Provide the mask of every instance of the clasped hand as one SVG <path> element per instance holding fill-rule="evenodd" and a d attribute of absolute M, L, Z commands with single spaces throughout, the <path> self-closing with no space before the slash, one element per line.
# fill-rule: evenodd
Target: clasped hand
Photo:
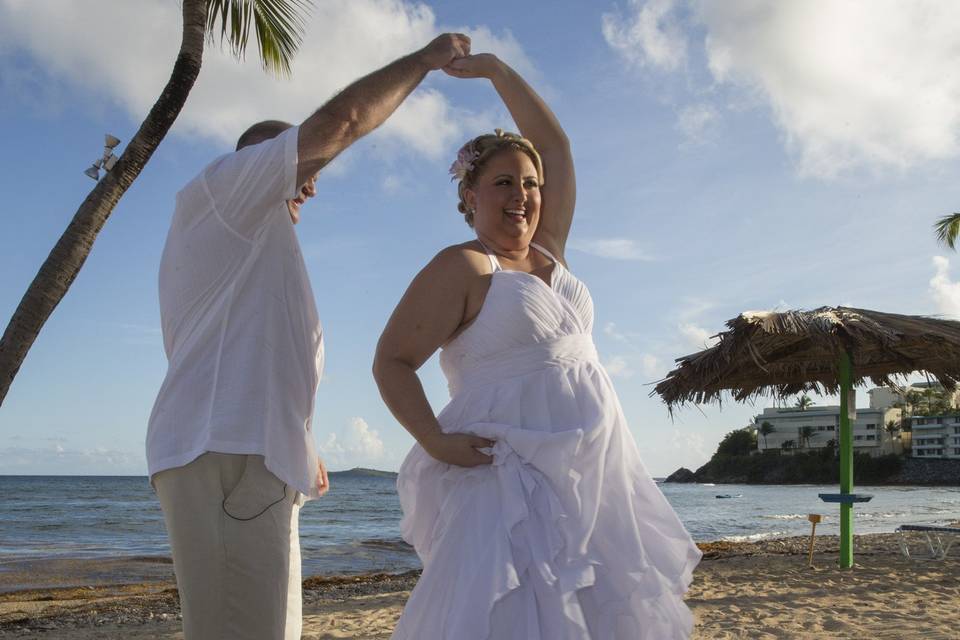
<path fill-rule="evenodd" d="M 422 61 L 429 69 L 434 70 L 445 68 L 452 60 L 470 55 L 470 38 L 464 34 L 454 33 L 446 33 L 437 37 L 419 52 Z"/>
<path fill-rule="evenodd" d="M 437 37 L 421 50 L 420 54 L 425 64 L 432 70 L 441 69 L 450 76 L 461 78 L 492 78 L 501 63 L 495 55 L 488 53 L 471 55 L 471 39 L 464 34 L 454 33 L 447 33 Z"/>

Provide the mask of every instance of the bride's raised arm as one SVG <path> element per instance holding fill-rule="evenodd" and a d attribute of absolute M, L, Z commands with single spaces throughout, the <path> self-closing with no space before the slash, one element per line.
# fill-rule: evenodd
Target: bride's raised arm
<path fill-rule="evenodd" d="M 542 200 L 540 221 L 534 239 L 565 263 L 564 252 L 574 212 L 576 196 L 575 172 L 569 141 L 557 118 L 542 99 L 517 72 L 492 54 L 478 54 L 455 59 L 443 69 L 450 75 L 462 78 L 486 78 L 491 81 L 520 130 L 521 135 L 531 141 L 539 153 L 543 162 L 544 184 L 541 189 Z"/>

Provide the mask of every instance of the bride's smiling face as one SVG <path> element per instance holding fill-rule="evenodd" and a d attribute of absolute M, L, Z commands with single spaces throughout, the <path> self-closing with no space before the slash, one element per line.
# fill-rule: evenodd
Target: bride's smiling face
<path fill-rule="evenodd" d="M 527 153 L 514 149 L 505 149 L 487 159 L 473 186 L 464 191 L 466 205 L 474 211 L 474 227 L 479 237 L 488 239 L 504 249 L 521 249 L 529 245 L 539 222 L 541 199 L 539 179 L 535 165 Z"/>

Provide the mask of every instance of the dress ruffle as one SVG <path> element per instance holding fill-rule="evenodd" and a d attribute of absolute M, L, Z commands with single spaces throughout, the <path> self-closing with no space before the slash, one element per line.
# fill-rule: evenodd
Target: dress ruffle
<path fill-rule="evenodd" d="M 605 412 L 585 394 L 577 404 L 575 417 L 592 414 L 590 427 L 556 431 L 490 422 L 461 422 L 461 427 L 444 430 L 469 432 L 495 441 L 492 466 L 466 469 L 437 462 L 417 445 L 402 466 L 398 482 L 403 510 L 402 535 L 418 550 L 425 570 L 393 638 L 522 639 L 664 640 L 689 637 L 694 620 L 682 600 L 701 554 L 643 467 L 632 439 L 619 420 L 620 411 Z M 455 414 L 490 413 L 489 396 L 498 396 L 497 409 L 510 413 L 511 400 L 524 404 L 539 386 L 558 388 L 542 371 L 468 394 L 450 405 L 441 418 Z M 606 385 L 603 371 L 582 367 L 566 374 Z M 520 387 L 515 398 L 503 387 Z"/>

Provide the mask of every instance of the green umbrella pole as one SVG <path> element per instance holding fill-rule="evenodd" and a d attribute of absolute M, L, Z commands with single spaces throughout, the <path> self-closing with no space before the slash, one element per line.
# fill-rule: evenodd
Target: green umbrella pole
<path fill-rule="evenodd" d="M 839 367 L 840 389 L 841 394 L 840 411 L 840 494 L 850 494 L 853 490 L 853 440 L 852 427 L 849 414 L 854 407 L 850 406 L 851 402 L 855 403 L 852 388 L 851 359 L 847 352 L 843 351 L 840 357 Z M 842 502 L 840 506 L 840 568 L 851 568 L 853 564 L 853 545 L 852 502 Z"/>

